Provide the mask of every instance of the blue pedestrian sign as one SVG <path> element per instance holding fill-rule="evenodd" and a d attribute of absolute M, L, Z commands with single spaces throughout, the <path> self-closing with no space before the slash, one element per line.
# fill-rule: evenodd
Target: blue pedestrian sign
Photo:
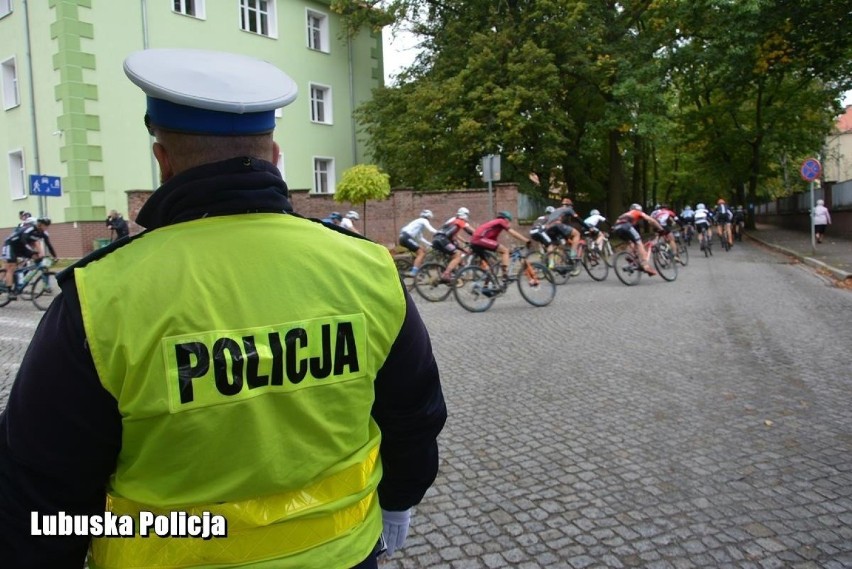
<path fill-rule="evenodd" d="M 813 158 L 809 158 L 803 162 L 800 172 L 801 176 L 805 181 L 812 182 L 821 176 L 821 165 L 819 161 Z"/>
<path fill-rule="evenodd" d="M 37 196 L 44 196 L 57 197 L 61 196 L 61 178 L 57 176 L 37 175 L 29 175 L 30 185 L 30 195 Z"/>

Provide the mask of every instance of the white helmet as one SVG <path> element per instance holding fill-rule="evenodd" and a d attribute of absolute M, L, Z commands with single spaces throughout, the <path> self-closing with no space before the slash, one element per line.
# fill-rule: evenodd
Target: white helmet
<path fill-rule="evenodd" d="M 430 219 L 434 216 L 433 215 L 432 211 L 428 209 L 425 209 L 420 212 L 420 217 Z"/>
<path fill-rule="evenodd" d="M 456 216 L 458 217 L 462 217 L 467 218 L 469 215 L 469 209 L 465 207 L 460 207 L 457 212 Z"/>
<path fill-rule="evenodd" d="M 698 203 L 696 207 L 696 209 L 706 209 L 704 203 Z"/>
<path fill-rule="evenodd" d="M 553 213 L 555 210 L 554 206 L 547 206 L 545 209 L 545 213 L 548 214 Z"/>
<path fill-rule="evenodd" d="M 356 211 L 352 210 L 345 215 L 345 217 L 350 219 L 359 220 L 360 218 L 359 214 Z"/>
<path fill-rule="evenodd" d="M 641 212 L 643 209 L 641 205 L 637 203 L 633 203 L 630 207 L 630 210 L 636 210 Z"/>
<path fill-rule="evenodd" d="M 600 215 L 600 211 L 596 209 L 592 209 L 590 212 L 590 216 L 595 216 Z"/>

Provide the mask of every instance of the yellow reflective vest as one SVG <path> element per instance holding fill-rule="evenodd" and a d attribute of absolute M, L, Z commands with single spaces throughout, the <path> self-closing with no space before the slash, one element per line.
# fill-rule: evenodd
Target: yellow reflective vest
<path fill-rule="evenodd" d="M 167 539 L 153 534 L 128 538 L 94 538 L 89 561 L 91 568 L 134 567 L 227 567 L 252 563 L 252 567 L 319 569 L 354 566 L 369 556 L 381 532 L 381 516 L 376 490 L 381 474 L 378 428 L 372 419 L 373 382 L 401 328 L 405 313 L 405 297 L 388 251 L 380 245 L 339 234 L 308 220 L 284 214 L 248 214 L 200 219 L 159 228 L 74 271 L 88 343 L 102 386 L 115 397 L 122 419 L 122 446 L 108 492 L 107 511 L 140 521 L 140 517 L 173 513 L 222 515 L 227 522 L 228 537 Z"/>

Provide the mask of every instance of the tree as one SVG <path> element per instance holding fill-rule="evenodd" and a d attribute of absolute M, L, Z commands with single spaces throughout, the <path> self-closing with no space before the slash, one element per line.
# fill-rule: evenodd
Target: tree
<path fill-rule="evenodd" d="M 337 185 L 334 200 L 338 202 L 349 202 L 355 205 L 362 204 L 362 217 L 365 235 L 367 230 L 366 209 L 366 201 L 371 200 L 385 200 L 390 194 L 390 188 L 389 175 L 381 171 L 377 165 L 358 164 L 349 168 L 343 172 L 341 180 Z"/>

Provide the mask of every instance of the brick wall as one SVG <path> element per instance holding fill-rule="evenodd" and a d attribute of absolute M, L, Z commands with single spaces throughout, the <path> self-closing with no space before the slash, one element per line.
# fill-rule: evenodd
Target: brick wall
<path fill-rule="evenodd" d="M 421 209 L 430 209 L 434 212 L 433 226 L 437 226 L 456 212 L 459 207 L 467 207 L 471 213 L 470 220 L 475 226 L 491 218 L 488 190 L 484 188 L 425 193 L 406 189 L 394 190 L 388 199 L 355 206 L 346 202 L 335 202 L 332 196 L 311 194 L 307 191 L 291 191 L 291 198 L 295 212 L 306 217 L 325 218 L 334 210 L 343 214 L 350 210 L 358 211 L 362 218 L 355 223 L 357 229 L 373 240 L 392 248 L 396 246 L 399 230 L 404 225 L 418 216 Z M 55 223 L 50 226 L 51 241 L 61 258 L 80 258 L 94 250 L 94 240 L 112 237 L 103 220 L 90 222 Z M 495 184 L 492 195 L 495 211 L 508 210 L 517 218 L 518 187 L 513 184 Z M 136 216 L 151 194 L 151 190 L 129 190 L 127 194 L 128 207 L 126 216 L 132 236 L 144 229 L 135 223 Z M 13 228 L 6 228 L 4 235 L 10 234 Z"/>

